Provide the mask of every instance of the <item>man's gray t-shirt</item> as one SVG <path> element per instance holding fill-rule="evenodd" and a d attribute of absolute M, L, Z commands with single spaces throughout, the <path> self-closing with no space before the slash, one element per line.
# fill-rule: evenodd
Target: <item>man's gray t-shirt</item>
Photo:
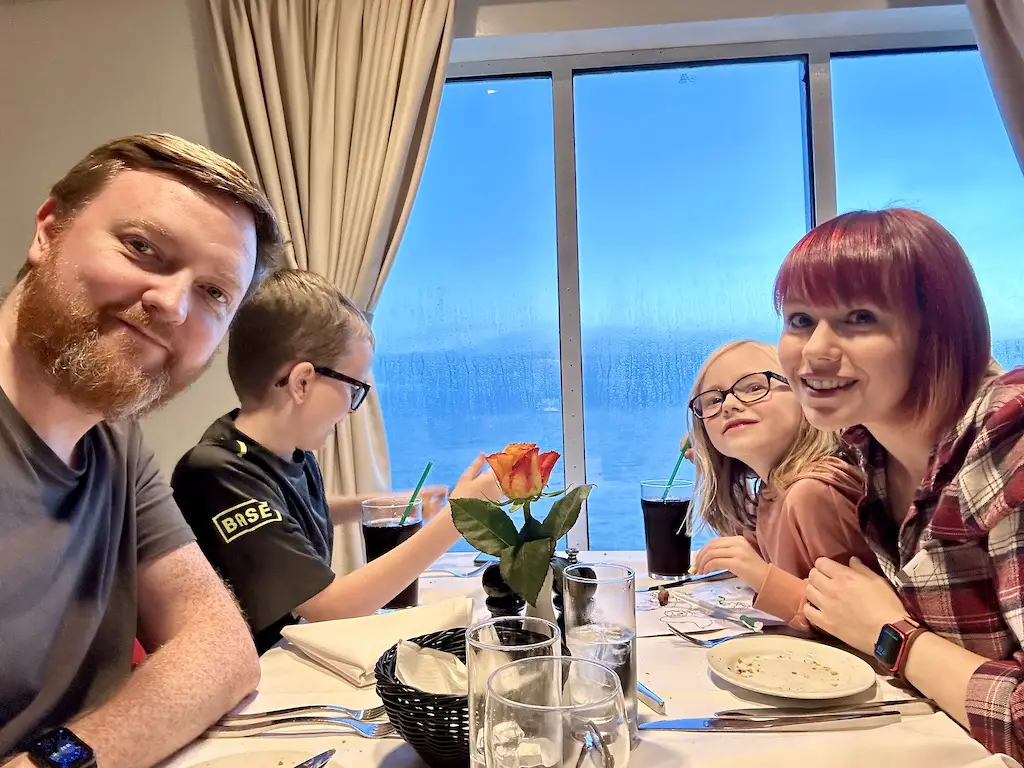
<path fill-rule="evenodd" d="M 68 466 L 37 436 L 0 389 L 0 758 L 16 749 L 18 742 L 43 728 L 64 724 L 111 697 L 130 674 L 133 645 L 137 630 L 137 577 L 140 566 L 195 540 L 193 533 L 182 517 L 137 424 L 98 424 L 79 443 L 75 469 Z"/>

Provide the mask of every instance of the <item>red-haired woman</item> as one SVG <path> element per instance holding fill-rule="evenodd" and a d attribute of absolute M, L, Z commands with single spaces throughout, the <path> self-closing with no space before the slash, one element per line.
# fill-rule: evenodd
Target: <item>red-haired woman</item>
<path fill-rule="evenodd" d="M 861 527 L 889 581 L 853 561 L 849 567 L 822 558 L 808 577 L 806 616 L 815 625 L 861 651 L 874 654 L 962 724 L 990 751 L 1024 756 L 1024 367 L 1002 374 L 992 361 L 989 325 L 980 289 L 966 256 L 954 237 L 934 220 L 914 210 L 847 213 L 812 230 L 787 256 L 776 279 L 775 300 L 785 322 L 779 349 L 782 366 L 811 424 L 824 430 L 845 429 L 844 439 L 867 474 L 868 493 L 859 510 Z"/>

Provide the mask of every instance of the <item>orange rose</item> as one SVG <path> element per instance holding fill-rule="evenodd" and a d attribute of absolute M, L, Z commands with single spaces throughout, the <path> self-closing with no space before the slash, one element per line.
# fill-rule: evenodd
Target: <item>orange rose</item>
<path fill-rule="evenodd" d="M 504 494 L 510 499 L 516 501 L 531 500 L 539 496 L 548 482 L 553 468 L 559 457 L 559 453 L 553 451 L 540 454 L 537 444 L 510 444 L 501 452 L 487 456 L 487 462 L 493 470 Z"/>

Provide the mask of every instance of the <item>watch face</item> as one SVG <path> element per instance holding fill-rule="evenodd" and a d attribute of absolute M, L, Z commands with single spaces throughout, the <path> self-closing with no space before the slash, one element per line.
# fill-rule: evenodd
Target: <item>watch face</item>
<path fill-rule="evenodd" d="M 874 656 L 888 668 L 892 669 L 895 665 L 902 647 L 904 639 L 902 635 L 891 626 L 885 625 L 881 631 L 874 650 Z"/>
<path fill-rule="evenodd" d="M 66 728 L 58 728 L 45 734 L 35 742 L 31 751 L 36 756 L 46 761 L 48 765 L 58 768 L 80 768 L 93 765 L 94 757 L 92 750 Z"/>

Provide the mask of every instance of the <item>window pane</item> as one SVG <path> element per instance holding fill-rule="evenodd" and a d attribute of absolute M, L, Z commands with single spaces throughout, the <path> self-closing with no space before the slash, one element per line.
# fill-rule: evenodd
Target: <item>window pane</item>
<path fill-rule="evenodd" d="M 427 461 L 435 462 L 431 481 L 452 485 L 478 452 L 497 452 L 508 442 L 532 441 L 546 449 L 562 451 L 555 233 L 553 127 L 550 80 L 537 78 L 454 82 L 446 84 L 425 170 L 404 238 L 374 318 L 378 352 L 375 364 L 390 452 L 394 488 L 413 487 Z M 565 479 L 559 464 L 550 484 L 560 488 Z"/>
<path fill-rule="evenodd" d="M 1004 367 L 1024 364 L 1024 343 L 1020 330 L 1024 323 L 1024 273 L 1018 267 L 1024 234 L 1024 180 L 995 105 L 979 52 L 966 50 L 834 58 L 832 66 L 838 202 L 840 211 L 897 205 L 919 209 L 937 219 L 957 237 L 972 261 L 984 294 L 992 326 L 995 356 Z"/>
<path fill-rule="evenodd" d="M 641 479 L 665 478 L 672 469 L 684 429 L 684 410 L 695 375 L 707 354 L 723 342 L 743 337 L 777 342 L 779 325 L 771 304 L 772 283 L 782 257 L 808 228 L 804 61 L 778 60 L 586 74 L 574 78 L 587 479 L 598 486 L 588 501 L 591 549 L 643 549 L 644 543 L 638 491 Z M 684 462 L 683 471 L 692 480 L 692 466 Z"/>

